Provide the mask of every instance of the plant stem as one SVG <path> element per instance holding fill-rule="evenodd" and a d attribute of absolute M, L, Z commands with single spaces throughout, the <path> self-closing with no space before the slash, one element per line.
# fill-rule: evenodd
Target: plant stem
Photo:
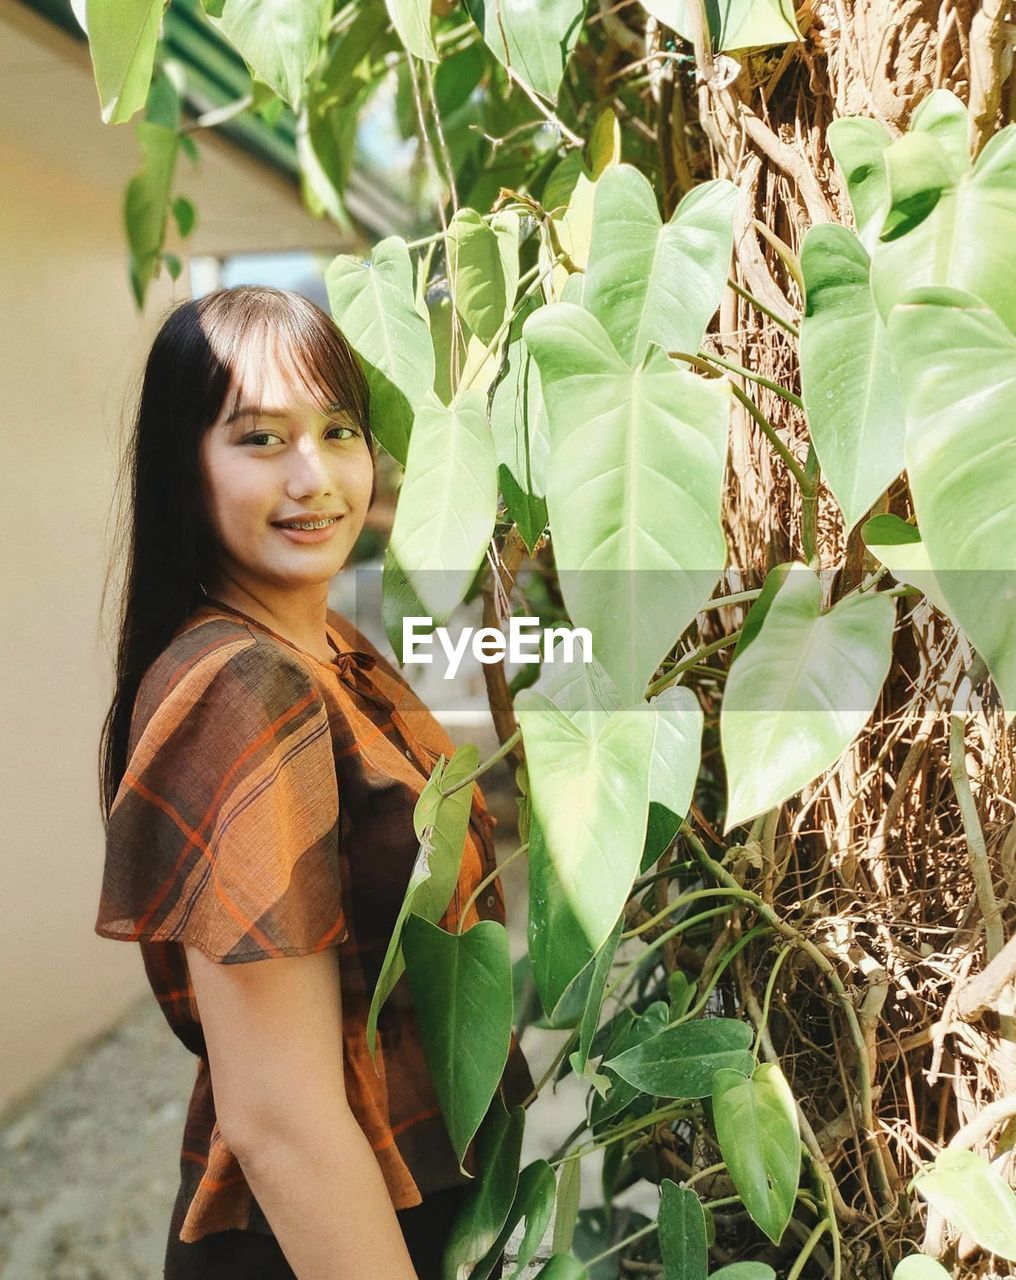
<path fill-rule="evenodd" d="M 508 866 L 529 849 L 529 842 L 527 841 L 505 858 L 492 872 L 479 882 L 466 902 L 459 916 L 459 927 L 457 932 L 461 933 L 461 925 L 467 914 L 470 907 L 489 884 L 502 875 Z"/>
<path fill-rule="evenodd" d="M 521 740 L 521 729 L 518 729 L 506 740 L 495 753 L 484 761 L 472 772 L 446 791 L 438 788 L 442 797 L 446 798 L 466 786 L 472 783 L 486 772 L 499 760 L 508 754 L 517 742 Z"/>
<path fill-rule="evenodd" d="M 743 366 L 725 359 L 711 352 L 699 351 L 699 356 L 729 371 L 733 372 L 766 388 L 801 410 L 804 408 L 802 399 L 785 387 L 749 370 Z"/>
<path fill-rule="evenodd" d="M 798 327 L 786 320 L 756 297 L 736 283 L 732 278 L 728 278 L 727 284 L 736 294 L 749 303 L 796 339 L 800 336 Z"/>
<path fill-rule="evenodd" d="M 966 838 L 968 860 L 984 925 L 986 959 L 990 962 L 1003 948 L 1005 942 L 1000 907 L 995 895 L 987 849 L 966 766 L 965 729 L 970 698 L 987 674 L 986 664 L 980 655 L 976 655 L 970 667 L 960 680 L 950 713 L 949 730 L 950 773 L 957 799 Z M 1000 1014 L 1000 1029 L 1007 1040 L 1016 1040 L 1016 1021 L 1010 1016 Z"/>
<path fill-rule="evenodd" d="M 684 660 L 648 686 L 646 696 L 650 698 L 654 696 L 677 681 L 678 677 L 706 657 L 715 652 L 736 643 L 741 633 L 739 629 L 734 632 L 698 649 Z"/>
<path fill-rule="evenodd" d="M 728 887 L 731 893 L 752 903 L 756 912 L 774 928 L 806 953 L 825 977 L 837 998 L 856 1052 L 857 1089 L 861 1123 L 865 1138 L 870 1148 L 880 1188 L 889 1207 L 894 1201 L 874 1131 L 873 1105 L 867 1046 L 855 1009 L 832 963 L 812 941 L 786 922 L 761 897 L 742 888 L 724 867 L 711 857 L 685 821 L 679 829 L 701 865 L 716 879 Z"/>
<path fill-rule="evenodd" d="M 787 1280 L 798 1280 L 815 1246 L 830 1224 L 828 1218 L 823 1218 L 813 1229 L 790 1271 L 787 1274 Z"/>
<path fill-rule="evenodd" d="M 654 1221 L 641 1228 L 621 1241 L 589 1259 L 584 1260 L 584 1265 L 587 1269 L 633 1242 L 658 1229 L 658 1223 Z"/>
<path fill-rule="evenodd" d="M 535 1084 L 533 1089 L 522 1102 L 523 1108 L 527 1108 L 536 1099 L 543 1088 L 556 1071 L 571 1046 L 579 1035 L 579 1028 L 575 1028 L 562 1044 L 559 1050 L 538 1083 Z"/>
<path fill-rule="evenodd" d="M 764 996 L 760 1022 L 756 1029 L 756 1038 L 752 1052 L 757 1064 L 763 1034 L 766 1028 L 771 1000 L 775 984 L 775 980 L 785 958 L 793 949 L 793 943 L 787 943 L 780 953 L 769 976 Z"/>

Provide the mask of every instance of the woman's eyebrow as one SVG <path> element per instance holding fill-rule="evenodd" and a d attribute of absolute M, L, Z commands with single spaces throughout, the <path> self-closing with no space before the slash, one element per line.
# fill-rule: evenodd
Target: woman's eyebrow
<path fill-rule="evenodd" d="M 246 406 L 238 409 L 231 413 L 224 424 L 228 425 L 239 418 L 250 417 L 283 418 L 290 416 L 286 410 L 266 408 L 259 409 L 255 407 Z M 346 412 L 343 406 L 336 404 L 329 404 L 325 411 L 332 414 Z"/>

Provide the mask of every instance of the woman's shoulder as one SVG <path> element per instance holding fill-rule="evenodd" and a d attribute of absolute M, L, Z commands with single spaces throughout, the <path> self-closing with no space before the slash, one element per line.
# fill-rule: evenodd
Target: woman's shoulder
<path fill-rule="evenodd" d="M 314 686 L 309 673 L 296 655 L 241 619 L 200 609 L 182 624 L 143 675 L 136 697 L 133 725 L 137 734 L 157 715 L 175 718 L 193 708 L 208 707 L 217 702 L 241 710 L 242 704 L 263 707 L 266 715 L 273 718 L 284 710 L 283 704 L 314 697 Z"/>

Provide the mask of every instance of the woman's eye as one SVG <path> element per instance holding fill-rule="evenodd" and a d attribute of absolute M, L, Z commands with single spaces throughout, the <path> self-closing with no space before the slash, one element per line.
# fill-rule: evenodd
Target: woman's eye
<path fill-rule="evenodd" d="M 250 444 L 257 444 L 261 442 L 265 442 L 274 438 L 278 438 L 275 433 L 265 432 L 258 432 L 247 437 L 244 442 Z"/>
<path fill-rule="evenodd" d="M 358 434 L 358 431 L 354 428 L 344 424 L 337 424 L 330 428 L 328 433 L 329 435 L 336 431 L 345 431 L 354 436 Z"/>

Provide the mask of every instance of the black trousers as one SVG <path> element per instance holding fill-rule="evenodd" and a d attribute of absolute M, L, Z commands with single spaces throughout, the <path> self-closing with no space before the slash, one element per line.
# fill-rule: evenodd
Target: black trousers
<path fill-rule="evenodd" d="M 297 1280 L 275 1237 L 255 1232 L 232 1230 L 212 1233 L 193 1243 L 182 1243 L 178 1237 L 178 1225 L 175 1220 L 171 1225 L 165 1260 L 164 1280 Z M 419 1280 L 440 1280 L 440 1267 L 443 1249 L 461 1201 L 471 1188 L 466 1184 L 426 1195 L 420 1205 L 395 1211 Z M 491 1273 L 492 1277 L 502 1277 L 502 1265 L 500 1261 Z"/>

